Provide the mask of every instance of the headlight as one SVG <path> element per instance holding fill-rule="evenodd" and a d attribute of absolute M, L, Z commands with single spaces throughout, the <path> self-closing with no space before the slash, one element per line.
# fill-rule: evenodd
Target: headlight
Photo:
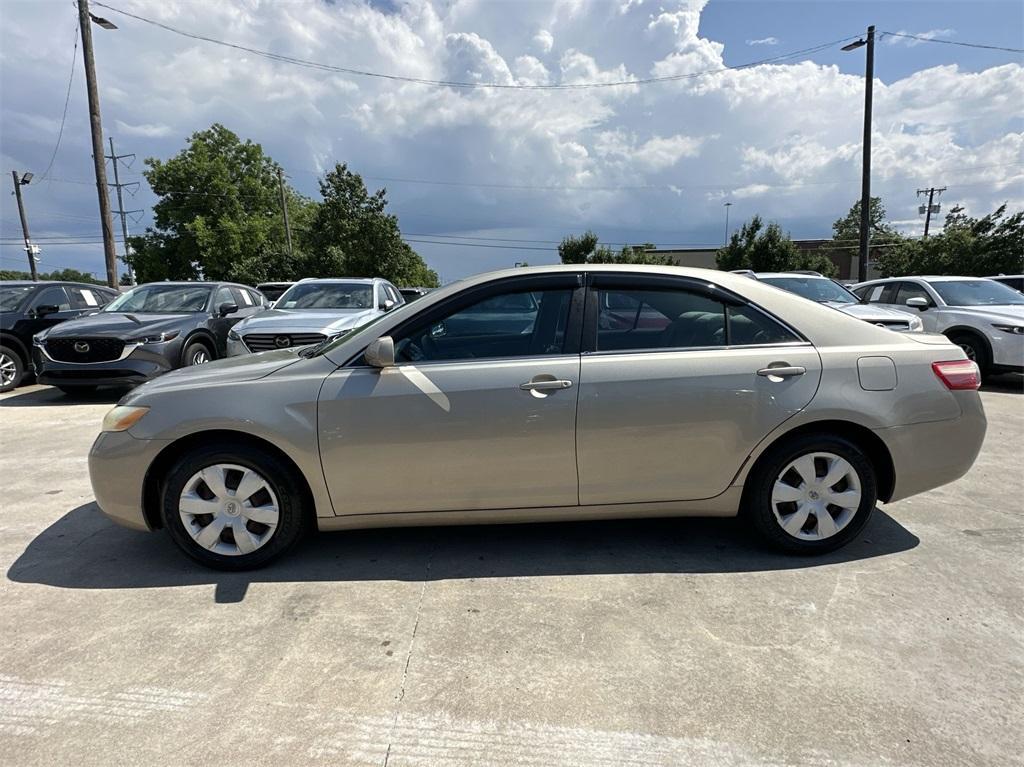
<path fill-rule="evenodd" d="M 52 329 L 52 327 L 36 333 L 33 337 L 33 344 L 36 344 L 40 345 L 44 343 L 46 338 Z"/>
<path fill-rule="evenodd" d="M 240 341 L 241 339 L 240 335 L 236 331 L 233 327 L 228 331 L 227 337 L 231 340 L 236 341 Z"/>
<path fill-rule="evenodd" d="M 914 332 L 919 332 L 923 330 L 923 322 L 921 318 L 915 316 L 911 316 L 909 322 L 909 331 Z"/>
<path fill-rule="evenodd" d="M 997 329 L 1011 334 L 1024 335 L 1024 326 L 1007 325 L 999 324 L 993 324 L 992 326 Z"/>
<path fill-rule="evenodd" d="M 133 339 L 132 343 L 151 344 L 155 344 L 164 343 L 172 340 L 180 334 L 180 331 L 170 331 L 149 336 Z"/>
<path fill-rule="evenodd" d="M 129 406 L 119 405 L 108 412 L 103 420 L 101 431 L 106 432 L 117 432 L 124 431 L 130 428 L 143 418 L 150 408 L 146 406 Z"/>

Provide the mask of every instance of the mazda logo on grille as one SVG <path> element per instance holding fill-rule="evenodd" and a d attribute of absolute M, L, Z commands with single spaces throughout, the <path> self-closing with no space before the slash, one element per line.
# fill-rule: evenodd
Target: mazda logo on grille
<path fill-rule="evenodd" d="M 79 341 L 74 343 L 74 350 L 79 353 L 86 353 L 90 351 L 90 346 L 88 342 L 83 341 Z"/>
<path fill-rule="evenodd" d="M 275 345 L 279 348 L 285 348 L 291 346 L 291 340 L 289 336 L 285 335 L 278 335 L 274 340 Z"/>

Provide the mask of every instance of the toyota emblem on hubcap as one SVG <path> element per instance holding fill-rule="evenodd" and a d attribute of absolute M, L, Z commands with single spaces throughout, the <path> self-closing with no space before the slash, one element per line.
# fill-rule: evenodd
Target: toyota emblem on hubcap
<path fill-rule="evenodd" d="M 274 342 L 277 347 L 281 348 L 285 348 L 291 346 L 291 340 L 289 336 L 284 335 L 280 335 L 275 338 Z"/>
<path fill-rule="evenodd" d="M 79 353 L 86 353 L 90 350 L 90 346 L 87 342 L 79 341 L 74 344 L 74 350 Z"/>

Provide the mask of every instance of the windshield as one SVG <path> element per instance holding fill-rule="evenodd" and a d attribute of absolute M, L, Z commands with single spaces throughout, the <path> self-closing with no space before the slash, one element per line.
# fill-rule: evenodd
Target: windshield
<path fill-rule="evenodd" d="M 280 297 L 274 306 L 278 309 L 373 309 L 373 285 L 364 283 L 312 282 L 296 284 L 288 290 Z"/>
<path fill-rule="evenodd" d="M 192 286 L 168 284 L 152 284 L 139 287 L 121 295 L 106 306 L 102 311 L 109 312 L 155 313 L 191 312 L 201 312 L 205 310 L 211 291 L 210 285 Z"/>
<path fill-rule="evenodd" d="M 858 303 L 858 298 L 852 293 L 837 283 L 827 278 L 803 277 L 764 277 L 761 281 L 775 286 L 817 302 L 831 302 L 847 304 Z"/>
<path fill-rule="evenodd" d="M 974 280 L 936 281 L 929 283 L 946 304 L 953 306 L 1016 305 L 1024 305 L 1024 295 L 1006 285 L 987 279 L 978 279 Z"/>
<path fill-rule="evenodd" d="M 31 292 L 35 286 L 25 285 L 12 285 L 10 286 L 0 286 L 0 311 L 13 311 L 17 309 L 22 302 Z"/>

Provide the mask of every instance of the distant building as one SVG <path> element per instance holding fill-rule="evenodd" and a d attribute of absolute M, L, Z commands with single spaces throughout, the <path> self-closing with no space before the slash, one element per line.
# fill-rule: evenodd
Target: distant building
<path fill-rule="evenodd" d="M 716 259 L 718 248 L 704 248 L 652 249 L 648 253 L 669 257 L 674 264 L 681 266 L 717 269 Z M 830 252 L 829 256 L 838 270 L 837 280 L 856 280 L 858 268 L 858 249 L 854 243 L 852 248 L 844 245 L 843 249 Z M 832 243 L 832 239 L 805 239 L 792 241 L 801 252 L 813 252 L 828 246 Z M 882 252 L 875 247 L 871 249 L 871 262 Z M 869 279 L 877 276 L 874 269 L 869 265 Z"/>

